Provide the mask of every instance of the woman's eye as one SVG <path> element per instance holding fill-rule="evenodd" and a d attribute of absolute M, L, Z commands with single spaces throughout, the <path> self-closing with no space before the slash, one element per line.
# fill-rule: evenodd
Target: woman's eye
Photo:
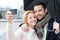
<path fill-rule="evenodd" d="M 31 19 L 32 19 L 32 17 L 28 18 Z"/>
<path fill-rule="evenodd" d="M 35 18 L 36 18 L 36 16 L 32 17 Z"/>

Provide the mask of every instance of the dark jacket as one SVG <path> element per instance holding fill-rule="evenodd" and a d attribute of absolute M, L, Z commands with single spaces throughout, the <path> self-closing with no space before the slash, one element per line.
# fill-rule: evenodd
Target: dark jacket
<path fill-rule="evenodd" d="M 57 34 L 56 35 L 54 31 L 49 31 L 47 30 L 46 40 L 60 40 L 60 32 Z M 53 30 L 53 23 L 55 19 L 57 20 L 55 21 L 59 23 L 59 27 L 60 25 L 60 19 L 55 18 L 53 18 L 49 20 L 51 21 L 48 22 L 48 28 L 49 30 Z"/>

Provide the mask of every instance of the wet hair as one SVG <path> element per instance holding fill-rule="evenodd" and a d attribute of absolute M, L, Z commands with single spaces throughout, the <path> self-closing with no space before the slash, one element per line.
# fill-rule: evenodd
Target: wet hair
<path fill-rule="evenodd" d="M 39 5 L 43 5 L 42 6 L 45 10 L 46 6 L 46 4 L 42 2 L 38 2 L 34 4 L 34 7 Z"/>

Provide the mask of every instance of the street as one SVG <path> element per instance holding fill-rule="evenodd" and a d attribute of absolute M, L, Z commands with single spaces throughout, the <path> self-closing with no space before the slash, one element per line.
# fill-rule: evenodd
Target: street
<path fill-rule="evenodd" d="M 7 21 L 5 20 L 0 20 L 0 40 L 7 40 L 6 37 L 6 27 Z M 20 23 L 21 25 L 22 21 L 23 20 L 15 20 L 13 26 L 14 24 L 14 30 L 16 30 L 19 26 Z"/>

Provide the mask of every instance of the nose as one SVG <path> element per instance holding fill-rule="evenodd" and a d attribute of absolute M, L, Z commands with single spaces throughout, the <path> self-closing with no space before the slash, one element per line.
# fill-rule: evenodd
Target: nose
<path fill-rule="evenodd" d="M 41 13 L 37 11 L 36 14 L 39 15 Z"/>
<path fill-rule="evenodd" d="M 35 18 L 32 18 L 32 21 L 35 21 Z"/>

